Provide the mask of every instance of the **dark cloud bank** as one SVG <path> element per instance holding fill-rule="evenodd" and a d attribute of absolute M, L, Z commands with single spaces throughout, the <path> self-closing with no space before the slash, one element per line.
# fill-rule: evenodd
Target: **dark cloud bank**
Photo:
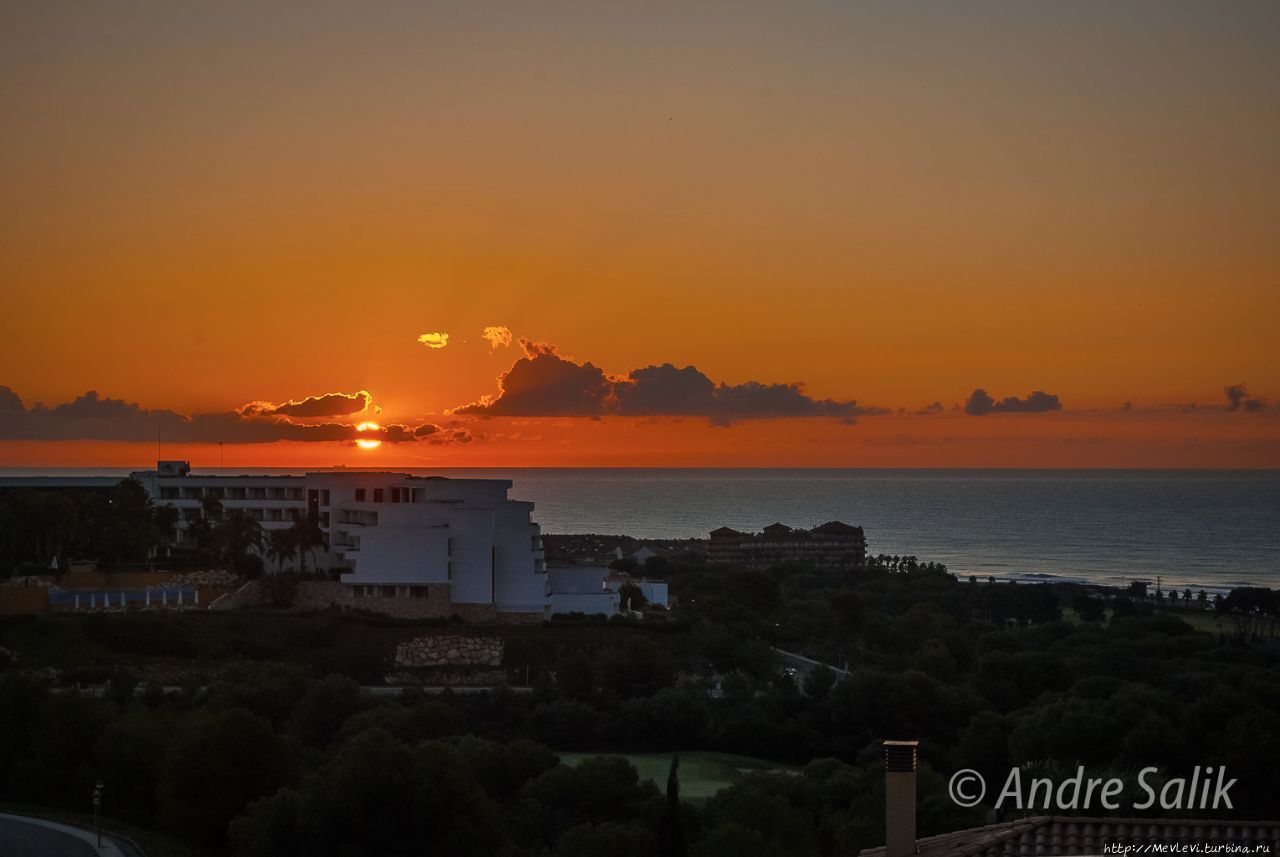
<path fill-rule="evenodd" d="M 859 416 L 885 414 L 887 409 L 863 406 L 856 402 L 811 398 L 799 383 L 780 384 L 751 381 L 741 384 L 716 383 L 694 366 L 677 367 L 669 363 L 633 369 L 624 376 L 610 376 L 590 362 L 577 362 L 560 355 L 554 346 L 521 339 L 525 355 L 499 378 L 500 394 L 457 408 L 454 413 L 493 416 L 572 416 L 576 417 L 627 416 L 677 416 L 704 417 L 721 426 L 740 419 L 791 417 L 836 417 L 850 422 Z"/>
<path fill-rule="evenodd" d="M 1245 384 L 1241 383 L 1224 387 L 1224 393 L 1228 400 L 1225 410 L 1229 412 L 1237 412 L 1254 413 L 1268 409 L 1268 404 L 1265 399 L 1253 397 L 1248 391 Z"/>
<path fill-rule="evenodd" d="M 300 400 L 292 400 L 278 405 L 268 402 L 252 402 L 242 407 L 239 412 L 242 416 L 289 416 L 303 418 L 311 418 L 331 416 L 346 416 L 367 410 L 372 401 L 371 393 L 362 390 L 355 393 L 328 393 L 317 396 L 310 396 Z"/>
<path fill-rule="evenodd" d="M 371 399 L 366 391 L 351 394 L 333 393 L 291 401 L 281 405 L 253 401 L 239 410 L 185 415 L 169 409 L 146 409 L 137 404 L 101 396 L 92 390 L 67 403 L 49 407 L 38 404 L 28 408 L 17 394 L 6 386 L 0 386 L 0 440 L 87 440 L 140 442 L 155 441 L 158 435 L 168 443 L 268 443 L 278 441 L 319 442 L 349 442 L 359 439 L 375 439 L 396 443 L 424 441 L 435 444 L 470 442 L 474 437 L 465 429 L 426 424 L 416 426 L 390 425 L 374 430 L 358 431 L 357 425 L 331 421 L 297 422 L 290 418 L 342 416 L 366 409 Z"/>
<path fill-rule="evenodd" d="M 964 405 L 965 413 L 975 417 L 995 413 L 1045 413 L 1063 410 L 1058 396 L 1041 391 L 1034 391 L 1025 398 L 1010 396 L 998 401 L 981 388 L 974 390 Z"/>

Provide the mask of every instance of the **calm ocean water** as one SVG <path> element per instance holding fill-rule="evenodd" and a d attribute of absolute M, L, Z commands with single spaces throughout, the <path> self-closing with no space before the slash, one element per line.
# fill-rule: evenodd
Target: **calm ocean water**
<path fill-rule="evenodd" d="M 753 530 L 778 520 L 793 526 L 810 526 L 834 519 L 864 526 L 871 553 L 910 554 L 944 563 L 956 573 L 1032 580 L 1060 578 L 1115 584 L 1161 576 L 1166 584 L 1221 591 L 1241 584 L 1280 587 L 1280 471 L 661 469 L 445 469 L 414 473 L 513 479 L 512 497 L 536 502 L 535 518 L 548 533 L 622 533 L 643 537 L 702 537 L 719 525 Z M 111 475 L 120 470 L 91 471 Z"/>

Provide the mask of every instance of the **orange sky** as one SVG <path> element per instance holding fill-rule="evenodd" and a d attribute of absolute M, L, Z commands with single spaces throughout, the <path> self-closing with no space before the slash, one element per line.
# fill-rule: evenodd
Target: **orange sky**
<path fill-rule="evenodd" d="M 7 204 L 0 208 L 0 380 L 29 407 L 67 402 L 89 390 L 152 410 L 225 413 L 248 403 L 368 389 L 386 422 L 466 428 L 470 443 L 396 443 L 365 453 L 344 442 L 233 444 L 243 465 L 371 462 L 381 465 L 1280 466 L 1280 368 L 1274 334 L 1280 303 L 1280 9 L 1270 4 L 1099 4 L 721 4 L 613 9 L 582 3 L 481 10 L 464 4 L 150 6 L 27 4 L 0 12 L 0 173 Z M 848 425 L 831 416 L 734 419 L 727 428 L 690 415 L 486 418 L 445 413 L 488 394 L 522 353 L 518 344 L 492 350 L 480 334 L 495 324 L 617 376 L 647 365 L 693 365 L 717 384 L 804 382 L 808 396 L 888 409 Z M 43 427 L 6 427 L 0 412 L 0 464 L 146 464 L 155 441 L 41 440 Z M 1061 411 L 970 416 L 957 409 L 979 387 L 998 399 L 1044 391 L 1060 398 Z M 216 464 L 217 447 L 199 443 L 166 452 Z M 1224 387 L 1245 383 L 1254 405 L 1228 411 Z M 416 340 L 425 332 L 449 333 L 448 346 L 430 350 Z M 935 401 L 942 414 L 905 415 Z"/>

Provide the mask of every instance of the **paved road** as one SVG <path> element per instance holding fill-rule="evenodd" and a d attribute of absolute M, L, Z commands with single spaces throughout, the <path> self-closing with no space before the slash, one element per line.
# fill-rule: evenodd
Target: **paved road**
<path fill-rule="evenodd" d="M 805 679 L 812 670 L 821 664 L 820 662 L 789 651 L 775 648 L 788 674 L 792 676 L 798 685 L 802 686 Z M 843 681 L 849 677 L 850 673 L 843 669 L 830 665 L 826 665 L 834 672 L 837 682 Z"/>
<path fill-rule="evenodd" d="M 485 686 L 467 686 L 447 688 L 442 686 L 362 686 L 361 690 L 374 696 L 397 696 L 408 690 L 419 691 L 428 694 L 443 694 L 447 689 L 458 695 L 490 693 L 501 688 L 505 688 L 515 693 L 533 693 L 532 686 L 504 685 L 487 685 Z M 102 698 L 108 690 L 105 685 L 92 685 L 75 688 L 71 687 L 54 687 L 53 692 L 58 693 L 75 691 L 82 695 Z M 162 688 L 166 694 L 183 692 L 185 688 L 178 686 L 166 686 Z M 141 696 L 147 688 L 140 685 L 135 688 L 135 696 Z M 206 686 L 198 690 L 207 690 Z M 1 851 L 0 857 L 5 857 Z"/>
<path fill-rule="evenodd" d="M 0 815 L 0 857 L 122 857 L 123 851 L 107 837 L 103 838 L 103 850 L 96 850 L 93 832 L 39 819 L 5 813 Z M 129 854 L 136 853 L 129 849 Z"/>

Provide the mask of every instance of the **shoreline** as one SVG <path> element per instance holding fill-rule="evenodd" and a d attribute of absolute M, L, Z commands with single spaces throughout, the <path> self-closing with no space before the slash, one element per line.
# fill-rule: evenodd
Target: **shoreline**
<path fill-rule="evenodd" d="M 1065 584 L 1079 586 L 1089 590 L 1104 591 L 1110 594 L 1128 594 L 1128 584 L 1134 582 L 1147 583 L 1149 598 L 1153 596 L 1157 583 L 1157 576 L 1138 575 L 1123 579 L 1128 582 L 1090 580 L 1084 577 L 1043 572 L 985 573 L 956 571 L 949 568 L 947 572 L 962 582 L 967 582 L 970 576 L 978 577 L 978 583 L 989 584 L 988 577 L 994 577 L 997 583 L 1014 583 L 1020 585 L 1058 585 Z M 1189 588 L 1194 595 L 1203 590 L 1210 597 L 1219 594 L 1225 596 L 1235 589 L 1244 588 L 1277 588 L 1262 582 L 1233 581 L 1210 584 L 1188 582 L 1184 579 L 1175 579 L 1161 575 L 1159 588 L 1166 593 L 1176 590 L 1180 594 Z"/>

